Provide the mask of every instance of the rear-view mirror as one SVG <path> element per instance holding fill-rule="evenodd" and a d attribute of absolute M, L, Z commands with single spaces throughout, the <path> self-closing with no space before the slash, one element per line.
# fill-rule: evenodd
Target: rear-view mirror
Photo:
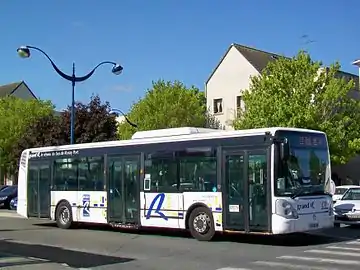
<path fill-rule="evenodd" d="M 280 148 L 280 158 L 285 161 L 286 160 L 288 160 L 290 155 L 290 151 L 289 144 L 287 139 L 285 139 L 282 143 L 281 141 Z"/>

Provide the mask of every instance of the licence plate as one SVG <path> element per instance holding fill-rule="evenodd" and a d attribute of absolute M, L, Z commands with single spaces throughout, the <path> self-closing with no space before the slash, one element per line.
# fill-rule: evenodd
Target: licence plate
<path fill-rule="evenodd" d="M 317 223 L 309 223 L 309 228 L 318 228 L 319 224 Z"/>
<path fill-rule="evenodd" d="M 360 219 L 360 215 L 348 215 L 346 216 L 350 219 Z"/>

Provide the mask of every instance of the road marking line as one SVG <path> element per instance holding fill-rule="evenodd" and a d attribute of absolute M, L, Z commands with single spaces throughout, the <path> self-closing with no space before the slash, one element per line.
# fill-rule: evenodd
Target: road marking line
<path fill-rule="evenodd" d="M 292 269 L 311 270 L 338 270 L 338 268 L 333 268 L 316 266 L 302 265 L 298 264 L 296 265 L 289 263 L 275 262 L 267 261 L 256 261 L 251 264 L 255 264 L 260 266 L 277 267 L 283 267 L 288 269 Z"/>
<path fill-rule="evenodd" d="M 353 237 L 339 236 L 335 236 L 329 233 L 330 234 L 324 234 L 321 233 L 317 234 L 311 234 L 309 235 L 318 236 L 329 237 L 342 240 L 351 240 L 355 239 Z"/>
<path fill-rule="evenodd" d="M 0 263 L 16 263 L 29 262 L 33 260 L 23 257 L 4 257 L 0 258 Z"/>
<path fill-rule="evenodd" d="M 311 253 L 326 254 L 341 256 L 345 256 L 360 257 L 360 253 L 346 252 L 337 251 L 325 250 L 307 250 L 303 252 Z M 360 262 L 359 263 L 360 265 Z"/>
<path fill-rule="evenodd" d="M 356 251 L 360 251 L 360 248 L 345 247 L 337 246 L 329 246 L 325 248 L 330 249 L 336 249 L 343 250 Z"/>
<path fill-rule="evenodd" d="M 283 256 L 277 257 L 277 259 L 291 260 L 295 260 L 312 262 L 323 263 L 327 263 L 349 265 L 359 265 L 360 263 L 360 261 L 350 260 L 345 260 L 333 259 L 317 257 L 308 257 L 290 256 L 287 255 Z"/>
<path fill-rule="evenodd" d="M 357 241 L 350 241 L 345 243 L 345 244 L 352 245 L 360 245 L 360 241 L 356 240 Z"/>
<path fill-rule="evenodd" d="M 224 268 L 219 268 L 215 270 L 252 270 L 248 268 L 238 268 L 226 267 Z"/>
<path fill-rule="evenodd" d="M 40 258 L 32 257 L 27 257 L 28 259 L 36 261 L 51 262 L 49 260 Z"/>

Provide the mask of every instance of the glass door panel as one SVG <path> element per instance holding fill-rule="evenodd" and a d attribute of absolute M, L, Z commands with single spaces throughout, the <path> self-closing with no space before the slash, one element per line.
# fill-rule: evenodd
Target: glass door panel
<path fill-rule="evenodd" d="M 245 186 L 244 163 L 244 153 L 232 153 L 225 155 L 225 184 L 226 192 L 225 199 L 226 225 L 229 229 L 233 229 L 244 230 L 246 225 L 245 222 L 245 217 L 247 212 L 245 208 L 246 207 L 245 194 Z"/>
<path fill-rule="evenodd" d="M 267 151 L 248 151 L 248 178 L 249 210 L 249 227 L 250 231 L 260 231 L 267 230 L 268 224 L 268 211 L 267 198 Z"/>
<path fill-rule="evenodd" d="M 123 218 L 123 199 L 122 182 L 123 166 L 122 162 L 122 158 L 116 157 L 112 157 L 108 159 L 109 169 L 108 175 L 109 179 L 108 187 L 109 185 L 108 196 L 108 213 L 109 221 L 120 222 Z"/>
<path fill-rule="evenodd" d="M 108 196 L 108 216 L 109 222 L 129 223 L 133 223 L 138 221 L 139 208 L 138 207 L 140 164 L 140 160 L 139 156 L 118 156 L 114 157 L 109 157 L 108 162 L 108 178 L 109 187 Z"/>

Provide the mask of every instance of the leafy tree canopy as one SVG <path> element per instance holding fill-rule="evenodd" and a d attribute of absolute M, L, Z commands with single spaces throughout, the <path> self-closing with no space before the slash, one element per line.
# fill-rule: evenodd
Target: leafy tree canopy
<path fill-rule="evenodd" d="M 347 81 L 339 76 L 340 65 L 336 63 L 327 69 L 321 69 L 321 62 L 313 61 L 307 52 L 301 52 L 292 59 L 282 57 L 276 61 L 270 62 L 260 76 L 252 77 L 250 88 L 243 93 L 243 98 L 245 105 L 245 109 L 240 111 L 233 124 L 236 129 L 243 129 L 276 126 L 306 128 L 320 130 L 327 133 L 331 154 L 333 164 L 344 164 L 360 150 L 360 130 L 359 126 L 360 114 L 360 101 L 351 98 L 351 94 L 354 87 L 354 81 Z"/>
<path fill-rule="evenodd" d="M 117 122 L 115 116 L 109 113 L 111 109 L 110 103 L 106 102 L 102 103 L 100 97 L 97 95 L 93 95 L 89 103 L 85 104 L 77 102 L 75 106 L 75 143 L 84 143 L 106 141 L 117 140 Z M 68 109 L 63 112 L 62 117 L 62 127 L 65 132 L 66 130 L 66 135 L 65 139 L 66 143 L 70 143 L 70 130 L 71 108 L 69 105 Z"/>
<path fill-rule="evenodd" d="M 17 145 L 20 139 L 26 131 L 29 124 L 44 116 L 48 115 L 52 112 L 54 107 L 51 102 L 33 99 L 31 100 L 25 100 L 10 96 L 8 96 L 0 99 L 0 147 L 2 148 L 1 163 L 0 165 L 6 166 L 12 160 L 11 151 Z"/>
<path fill-rule="evenodd" d="M 219 124 L 212 115 L 209 114 L 206 105 L 206 99 L 204 93 L 197 88 L 193 86 L 189 88 L 179 81 L 172 82 L 168 81 L 159 80 L 152 83 L 152 88 L 146 92 L 145 97 L 132 105 L 128 118 L 133 122 L 137 124 L 137 128 L 132 127 L 128 123 L 124 122 L 119 125 L 119 137 L 122 139 L 128 139 L 137 131 L 190 126 L 195 127 L 219 128 Z"/>
<path fill-rule="evenodd" d="M 104 141 L 117 140 L 117 123 L 114 115 L 110 114 L 110 106 L 108 102 L 102 103 L 99 96 L 92 96 L 90 101 L 87 105 L 80 102 L 75 103 L 75 143 L 84 143 Z M 63 111 L 60 115 L 50 114 L 40 118 L 28 125 L 26 132 L 22 133 L 22 137 L 20 139 L 18 144 L 12 148 L 12 154 L 15 167 L 17 167 L 18 160 L 23 150 L 28 148 L 48 146 L 54 146 L 70 144 L 70 123 L 71 107 L 68 107 L 67 110 Z"/>

